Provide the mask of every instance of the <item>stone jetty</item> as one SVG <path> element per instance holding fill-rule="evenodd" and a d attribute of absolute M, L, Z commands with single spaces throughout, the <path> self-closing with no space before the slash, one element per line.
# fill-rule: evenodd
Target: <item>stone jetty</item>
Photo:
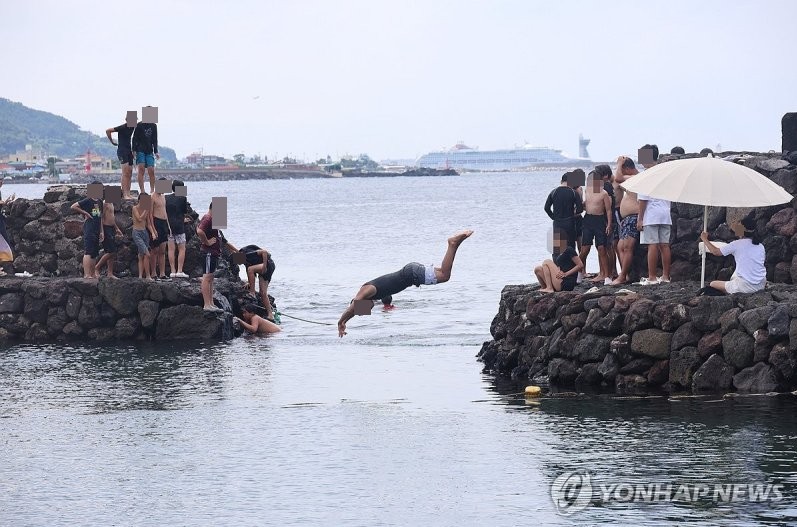
<path fill-rule="evenodd" d="M 603 286 L 596 292 L 586 293 L 587 285 L 577 291 L 541 294 L 537 285 L 507 285 L 502 292 L 498 313 L 491 324 L 492 341 L 485 342 L 478 355 L 486 372 L 524 382 L 585 390 L 608 390 L 623 394 L 686 392 L 694 393 L 735 391 L 756 393 L 795 390 L 797 386 L 797 205 L 797 203 L 797 199 L 784 205 L 754 209 L 709 208 L 708 229 L 712 240 L 733 241 L 730 224 L 752 211 L 766 251 L 768 288 L 762 292 L 721 297 L 696 297 L 700 275 L 699 235 L 702 229 L 703 206 L 673 203 L 672 283 L 658 286 L 625 286 L 629 293 L 617 294 L 620 288 Z M 725 152 L 717 156 L 731 156 L 797 195 L 797 167 L 782 159 L 780 154 Z M 729 279 L 734 269 L 734 259 L 707 256 L 706 280 Z M 640 248 L 635 257 L 635 268 L 646 270 L 645 248 Z M 662 161 L 697 156 L 662 156 Z"/>
<path fill-rule="evenodd" d="M 49 188 L 42 199 L 18 199 L 6 208 L 6 226 L 16 259 L 2 264 L 8 276 L 0 277 L 0 340 L 17 339 L 31 341 L 82 339 L 101 341 L 113 340 L 229 339 L 241 333 L 233 322 L 233 314 L 238 314 L 247 294 L 245 286 L 238 276 L 238 268 L 221 258 L 215 276 L 215 304 L 225 310 L 217 314 L 204 312 L 200 286 L 202 262 L 196 230 L 199 215 L 190 209 L 191 222 L 186 224 L 187 244 L 184 270 L 193 278 L 164 281 L 138 280 L 137 253 L 131 239 L 133 201 L 126 201 L 116 208 L 116 221 L 125 236 L 117 238 L 118 250 L 115 261 L 115 272 L 119 279 L 83 280 L 81 262 L 83 251 L 82 218 L 70 210 L 72 203 L 86 197 L 86 186 L 57 185 Z M 19 272 L 31 273 L 33 277 L 19 278 L 12 275 Z M 260 300 L 249 297 L 248 301 L 258 304 Z"/>

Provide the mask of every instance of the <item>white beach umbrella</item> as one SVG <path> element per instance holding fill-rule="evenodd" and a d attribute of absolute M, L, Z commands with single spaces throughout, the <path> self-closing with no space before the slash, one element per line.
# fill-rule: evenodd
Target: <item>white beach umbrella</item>
<path fill-rule="evenodd" d="M 675 160 L 659 164 L 625 181 L 619 186 L 631 192 L 669 201 L 700 205 L 704 206 L 703 230 L 707 230 L 707 214 L 709 206 L 726 207 L 760 207 L 777 205 L 789 202 L 794 198 L 781 187 L 756 171 L 742 165 L 711 157 Z M 705 271 L 705 250 L 702 256 L 701 287 L 704 287 Z"/>

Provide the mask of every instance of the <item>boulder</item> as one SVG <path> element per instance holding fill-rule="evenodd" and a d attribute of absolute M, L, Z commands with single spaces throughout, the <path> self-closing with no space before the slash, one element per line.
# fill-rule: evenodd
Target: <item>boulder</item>
<path fill-rule="evenodd" d="M 47 297 L 48 303 L 52 306 L 64 306 L 69 298 L 69 290 L 66 284 L 62 281 L 53 281 L 47 289 Z"/>
<path fill-rule="evenodd" d="M 157 319 L 160 307 L 160 303 L 150 300 L 140 300 L 137 305 L 137 310 L 139 314 L 141 322 L 141 326 L 146 329 L 152 328 Z"/>
<path fill-rule="evenodd" d="M 661 360 L 655 362 L 650 368 L 647 375 L 648 384 L 652 386 L 659 386 L 665 384 L 669 378 L 669 360 Z"/>
<path fill-rule="evenodd" d="M 769 333 L 764 329 L 760 329 L 754 333 L 753 338 L 754 342 L 753 355 L 753 362 L 767 361 L 774 343 L 774 339 L 770 337 Z"/>
<path fill-rule="evenodd" d="M 658 359 L 665 359 L 669 357 L 672 337 L 672 333 L 662 331 L 658 329 L 653 328 L 651 329 L 645 329 L 634 333 L 631 340 L 631 350 L 635 353 Z"/>
<path fill-rule="evenodd" d="M 608 353 L 604 358 L 603 362 L 598 366 L 598 371 L 607 383 L 614 383 L 615 378 L 619 370 L 619 365 L 616 356 L 612 353 Z"/>
<path fill-rule="evenodd" d="M 593 334 L 611 336 L 617 336 L 622 332 L 622 328 L 625 317 L 624 313 L 613 310 L 611 310 L 608 314 L 596 321 L 591 328 Z"/>
<path fill-rule="evenodd" d="M 631 337 L 627 334 L 623 334 L 611 340 L 610 348 L 610 352 L 616 356 L 620 364 L 626 364 L 633 358 L 631 354 Z"/>
<path fill-rule="evenodd" d="M 30 294 L 26 294 L 24 312 L 25 316 L 32 321 L 43 324 L 47 324 L 47 318 L 49 309 L 49 305 L 46 299 L 42 298 L 40 299 L 32 297 Z"/>
<path fill-rule="evenodd" d="M 633 303 L 637 302 L 641 298 L 639 294 L 635 293 L 631 293 L 627 294 L 619 295 L 615 298 L 613 310 L 619 312 L 626 312 Z"/>
<path fill-rule="evenodd" d="M 642 299 L 631 304 L 626 313 L 623 325 L 623 332 L 633 334 L 638 331 L 653 326 L 653 314 L 654 302 L 646 299 Z"/>
<path fill-rule="evenodd" d="M 69 321 L 69 317 L 67 316 L 64 307 L 55 307 L 49 309 L 46 325 L 49 333 L 51 337 L 55 337 L 59 335 Z"/>
<path fill-rule="evenodd" d="M 623 374 L 638 373 L 640 374 L 645 373 L 649 370 L 654 363 L 654 360 L 648 357 L 638 357 L 633 359 L 629 362 L 620 368 L 619 373 Z"/>
<path fill-rule="evenodd" d="M 726 391 L 731 387 L 733 379 L 733 367 L 727 364 L 723 358 L 717 354 L 713 354 L 693 373 L 691 386 L 694 393 L 705 393 Z"/>
<path fill-rule="evenodd" d="M 797 234 L 797 212 L 791 207 L 787 207 L 773 214 L 766 226 L 767 230 L 778 234 L 785 237 L 790 237 Z"/>
<path fill-rule="evenodd" d="M 574 382 L 577 387 L 582 386 L 588 386 L 599 385 L 602 381 L 602 377 L 598 370 L 600 363 L 588 363 L 582 365 Z"/>
<path fill-rule="evenodd" d="M 78 219 L 71 219 L 64 222 L 63 228 L 64 232 L 64 236 L 68 239 L 74 239 L 82 237 L 83 231 L 83 221 Z"/>
<path fill-rule="evenodd" d="M 722 338 L 722 347 L 725 360 L 731 365 L 738 370 L 745 368 L 753 364 L 753 359 L 754 341 L 751 336 L 739 330 L 732 330 Z"/>
<path fill-rule="evenodd" d="M 566 334 L 565 339 L 562 339 L 560 350 L 560 354 L 564 357 L 569 358 L 574 358 L 575 354 L 574 353 L 575 347 L 578 341 L 581 332 L 581 328 L 575 328 Z"/>
<path fill-rule="evenodd" d="M 77 337 L 83 335 L 84 331 L 82 327 L 75 321 L 71 321 L 65 325 L 62 333 L 68 337 Z"/>
<path fill-rule="evenodd" d="M 790 323 L 789 330 L 789 348 L 792 350 L 797 350 L 797 319 L 792 319 Z"/>
<path fill-rule="evenodd" d="M 87 334 L 90 339 L 96 341 L 106 341 L 113 340 L 114 336 L 114 329 L 105 327 L 99 327 L 90 329 Z"/>
<path fill-rule="evenodd" d="M 698 240 L 699 236 L 702 231 L 702 220 L 699 218 L 688 219 L 690 218 L 678 218 L 675 225 L 676 239 L 681 240 Z"/>
<path fill-rule="evenodd" d="M 788 381 L 793 380 L 797 371 L 797 353 L 789 348 L 785 343 L 779 343 L 772 347 L 768 360 L 776 369 L 784 380 Z"/>
<path fill-rule="evenodd" d="M 765 393 L 777 390 L 778 386 L 778 381 L 775 369 L 771 365 L 761 362 L 744 369 L 732 377 L 735 388 L 740 392 L 747 393 Z"/>
<path fill-rule="evenodd" d="M 563 316 L 560 320 L 563 328 L 566 333 L 573 329 L 577 327 L 583 327 L 588 317 L 587 313 L 581 311 L 580 313 Z"/>
<path fill-rule="evenodd" d="M 679 350 L 673 351 L 669 360 L 669 382 L 680 387 L 687 388 L 691 386 L 692 377 L 694 373 L 699 367 L 701 363 L 697 348 L 693 347 L 686 347 Z"/>
<path fill-rule="evenodd" d="M 767 329 L 769 336 L 776 339 L 788 336 L 790 327 L 789 310 L 788 306 L 782 305 L 778 305 L 774 310 L 767 322 Z"/>
<path fill-rule="evenodd" d="M 767 324 L 769 317 L 774 313 L 774 306 L 770 305 L 752 309 L 742 312 L 739 316 L 739 322 L 742 328 L 746 330 L 749 335 L 753 335 L 755 331 L 763 327 Z"/>
<path fill-rule="evenodd" d="M 711 333 L 708 333 L 702 336 L 697 345 L 698 352 L 701 359 L 704 359 L 715 353 L 722 353 L 723 347 L 723 335 L 721 330 L 718 330 Z"/>
<path fill-rule="evenodd" d="M 703 296 L 696 299 L 695 304 L 690 311 L 690 320 L 699 331 L 712 331 L 720 327 L 719 320 L 724 313 L 734 308 L 735 304 L 732 298 L 727 296 L 711 297 Z"/>
<path fill-rule="evenodd" d="M 604 312 L 598 307 L 590 309 L 588 315 L 584 324 L 583 325 L 583 332 L 591 333 L 594 325 L 598 320 L 604 317 Z M 564 321 L 563 324 L 564 327 Z"/>
<path fill-rule="evenodd" d="M 674 331 L 684 323 L 688 317 L 687 311 L 685 306 L 681 304 L 663 303 L 659 303 L 654 306 L 653 313 L 654 325 L 665 331 Z"/>
<path fill-rule="evenodd" d="M 573 356 L 581 362 L 599 362 L 603 360 L 605 356 L 609 351 L 610 347 L 611 339 L 590 334 L 584 334 L 575 344 Z"/>
<path fill-rule="evenodd" d="M 553 294 L 549 294 L 544 296 L 529 299 L 526 311 L 527 319 L 534 322 L 539 322 L 553 317 L 555 314 L 559 306 Z"/>
<path fill-rule="evenodd" d="M 25 334 L 24 339 L 27 341 L 44 341 L 49 340 L 50 336 L 47 330 L 47 326 L 39 322 L 34 322 Z"/>
<path fill-rule="evenodd" d="M 24 296 L 20 293 L 7 293 L 0 296 L 0 313 L 22 313 L 24 308 Z"/>
<path fill-rule="evenodd" d="M 671 343 L 671 350 L 676 350 L 688 346 L 696 346 L 702 337 L 702 333 L 696 329 L 692 323 L 687 322 L 674 331 Z"/>
<path fill-rule="evenodd" d="M 724 334 L 731 330 L 739 327 L 739 316 L 741 313 L 741 308 L 735 307 L 722 314 L 719 320 L 722 333 Z"/>
<path fill-rule="evenodd" d="M 138 308 L 138 304 L 144 297 L 145 286 L 143 281 L 139 280 L 127 280 L 101 279 L 98 286 L 100 296 L 120 315 L 127 316 L 136 312 Z"/>
<path fill-rule="evenodd" d="M 598 298 L 598 307 L 605 313 L 609 313 L 612 309 L 614 307 L 615 301 L 614 297 L 609 295 Z"/>
<path fill-rule="evenodd" d="M 772 175 L 771 180 L 785 189 L 789 193 L 793 195 L 797 195 L 797 170 L 793 169 L 781 168 Z"/>
<path fill-rule="evenodd" d="M 555 358 L 550 361 L 548 365 L 548 375 L 550 383 L 557 385 L 568 385 L 573 384 L 578 374 L 575 364 L 571 361 L 560 358 Z"/>
<path fill-rule="evenodd" d="M 204 340 L 221 338 L 226 318 L 230 318 L 230 325 L 232 315 L 227 312 L 217 314 L 206 312 L 200 307 L 196 306 L 179 305 L 160 310 L 156 320 L 155 340 L 200 339 Z"/>
<path fill-rule="evenodd" d="M 615 389 L 618 394 L 623 395 L 645 395 L 648 391 L 648 384 L 647 380 L 644 376 L 637 374 L 632 374 L 628 375 L 618 375 L 615 380 Z"/>
<path fill-rule="evenodd" d="M 100 311 L 95 303 L 84 301 L 81 305 L 77 317 L 77 322 L 83 327 L 89 329 L 100 325 Z"/>

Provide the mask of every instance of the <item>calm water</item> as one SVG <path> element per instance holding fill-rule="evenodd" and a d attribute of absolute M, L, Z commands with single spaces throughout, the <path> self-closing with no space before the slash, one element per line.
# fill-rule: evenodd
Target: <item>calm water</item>
<path fill-rule="evenodd" d="M 514 386 L 501 385 L 482 375 L 474 356 L 488 335 L 503 284 L 530 281 L 532 267 L 548 253 L 542 241 L 549 224 L 540 207 L 546 194 L 559 181 L 556 173 L 439 177 L 190 184 L 189 198 L 199 210 L 212 196 L 227 195 L 230 207 L 228 238 L 238 245 L 255 243 L 272 250 L 277 266 L 271 290 L 283 312 L 322 322 L 334 322 L 362 282 L 412 261 L 440 263 L 448 234 L 467 227 L 477 232 L 461 246 L 450 283 L 406 291 L 394 298 L 398 309 L 352 320 L 347 338 L 337 339 L 336 328 L 283 319 L 283 334 L 268 338 L 246 338 L 220 345 L 163 344 L 108 347 L 15 345 L 0 354 L 0 525 L 494 525 L 505 522 L 555 525 L 786 524 L 797 519 L 797 402 L 795 396 L 692 399 L 555 398 L 527 405 Z M 560 473 L 585 470 L 603 482 L 768 483 L 785 485 L 783 501 L 761 504 L 645 504 L 605 503 L 568 516 L 557 515 L 548 488 Z M 44 186 L 8 186 L 3 195 L 42 196 Z"/>

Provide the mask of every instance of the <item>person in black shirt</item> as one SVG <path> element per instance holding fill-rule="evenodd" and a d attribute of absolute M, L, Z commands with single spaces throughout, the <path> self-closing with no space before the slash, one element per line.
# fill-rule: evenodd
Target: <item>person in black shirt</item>
<path fill-rule="evenodd" d="M 141 193 L 144 193 L 144 170 L 146 166 L 150 182 L 150 194 L 154 194 L 155 178 L 155 160 L 160 158 L 158 151 L 157 124 L 153 123 L 140 122 L 136 127 L 132 137 L 132 149 L 135 154 L 135 160 L 138 170 L 138 181 Z"/>
<path fill-rule="evenodd" d="M 535 274 L 541 287 L 539 291 L 547 293 L 558 291 L 572 291 L 576 285 L 577 275 L 585 266 L 573 247 L 569 245 L 567 234 L 558 228 L 554 233 L 554 252 L 555 258 L 546 260 L 534 269 Z"/>
<path fill-rule="evenodd" d="M 131 141 L 136 125 L 136 116 L 135 111 L 128 112 L 126 123 L 106 130 L 106 135 L 111 143 L 117 147 L 117 156 L 121 166 L 122 174 L 121 181 L 122 195 L 122 199 L 133 199 L 130 192 L 131 188 L 132 168 L 134 159 Z M 112 134 L 117 132 L 117 142 L 113 141 Z"/>
<path fill-rule="evenodd" d="M 553 225 L 554 231 L 560 230 L 565 232 L 568 245 L 575 248 L 576 239 L 578 235 L 576 231 L 576 223 L 575 216 L 583 211 L 583 205 L 582 200 L 576 190 L 568 186 L 567 178 L 567 174 L 562 176 L 560 186 L 554 189 L 549 195 L 544 206 L 545 213 L 553 220 Z"/>
<path fill-rule="evenodd" d="M 274 320 L 273 308 L 268 297 L 268 288 L 275 270 L 275 263 L 270 253 L 256 245 L 248 245 L 243 247 L 239 250 L 229 242 L 225 240 L 226 247 L 233 253 L 240 252 L 244 254 L 245 260 L 244 265 L 246 269 L 248 286 L 249 291 L 251 295 L 256 295 L 255 282 L 256 274 L 259 278 L 258 280 L 260 291 L 261 299 L 266 312 L 267 319 L 273 322 Z M 230 255 L 230 263 L 233 263 L 233 255 Z"/>
<path fill-rule="evenodd" d="M 100 244 L 104 239 L 104 234 L 101 225 L 103 208 L 104 204 L 102 199 L 93 199 L 88 197 L 71 205 L 72 210 L 82 215 L 86 218 L 83 225 L 84 257 L 82 261 L 85 279 L 99 278 L 95 267 L 100 248 Z M 96 181 L 92 184 L 97 184 L 100 182 Z"/>
<path fill-rule="evenodd" d="M 186 196 L 176 196 L 175 191 L 176 187 L 184 187 L 184 183 L 178 180 L 172 181 L 172 189 L 173 193 L 166 196 L 165 201 L 166 210 L 170 233 L 167 238 L 168 244 L 168 256 L 172 278 L 188 278 L 188 276 L 183 270 L 185 257 L 186 239 L 185 223 L 189 221 L 188 215 L 188 204 Z M 177 250 L 177 257 L 175 263 L 175 247 Z"/>

